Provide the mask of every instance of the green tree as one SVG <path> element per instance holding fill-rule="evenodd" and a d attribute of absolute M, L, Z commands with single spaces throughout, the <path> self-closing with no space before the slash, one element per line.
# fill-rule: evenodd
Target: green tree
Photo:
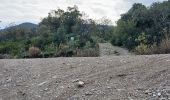
<path fill-rule="evenodd" d="M 139 3 L 134 4 L 130 10 L 126 13 L 122 15 L 120 20 L 117 23 L 117 25 L 114 30 L 113 35 L 112 43 L 115 45 L 125 46 L 126 47 L 130 49 L 133 49 L 139 45 L 140 45 L 142 41 L 135 42 L 137 41 L 134 40 L 137 40 L 144 32 L 147 37 L 146 39 L 147 43 L 146 45 L 159 44 L 163 38 L 164 38 L 165 34 L 169 34 L 170 28 L 170 1 L 168 0 L 169 1 L 159 2 L 153 3 L 150 7 L 146 7 L 143 5 Z"/>
<path fill-rule="evenodd" d="M 59 28 L 58 29 L 56 33 L 54 33 L 54 43 L 57 43 L 58 45 L 58 46 L 62 43 L 66 43 L 66 31 L 64 27 L 63 26 Z"/>

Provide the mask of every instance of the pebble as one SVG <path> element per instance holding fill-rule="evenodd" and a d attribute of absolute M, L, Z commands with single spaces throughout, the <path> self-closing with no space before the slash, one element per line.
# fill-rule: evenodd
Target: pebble
<path fill-rule="evenodd" d="M 72 81 L 74 84 L 74 82 L 78 82 L 80 80 L 78 79 Z"/>
<path fill-rule="evenodd" d="M 41 98 L 41 96 L 39 95 L 35 95 L 36 97 Z"/>
<path fill-rule="evenodd" d="M 149 94 L 151 91 L 150 90 L 146 90 L 145 93 L 145 94 Z"/>
<path fill-rule="evenodd" d="M 82 81 L 78 81 L 77 86 L 80 87 L 84 87 L 85 83 Z"/>
<path fill-rule="evenodd" d="M 86 92 L 85 95 L 92 95 L 94 94 L 90 92 Z"/>
<path fill-rule="evenodd" d="M 67 63 L 62 63 L 65 65 Z"/>
<path fill-rule="evenodd" d="M 65 65 L 70 66 L 72 64 L 67 64 Z"/>
<path fill-rule="evenodd" d="M 153 94 L 153 97 L 156 97 L 156 94 Z"/>
<path fill-rule="evenodd" d="M 111 87 L 107 87 L 107 89 L 111 89 Z"/>
<path fill-rule="evenodd" d="M 128 96 L 129 100 L 133 100 L 130 96 L 129 98 Z"/>
<path fill-rule="evenodd" d="M 96 61 L 96 63 L 99 63 L 99 61 Z"/>
<path fill-rule="evenodd" d="M 24 86 L 27 88 L 29 88 L 29 86 Z"/>
<path fill-rule="evenodd" d="M 6 82 L 11 82 L 12 81 L 11 77 L 10 77 L 6 79 Z"/>
<path fill-rule="evenodd" d="M 55 79 L 58 77 L 56 76 L 51 77 L 54 79 Z"/>
<path fill-rule="evenodd" d="M 120 92 L 126 90 L 124 89 L 118 89 L 116 90 Z"/>
<path fill-rule="evenodd" d="M 41 86 L 45 84 L 46 83 L 48 82 L 47 81 L 43 82 L 37 85 L 40 86 Z"/>
<path fill-rule="evenodd" d="M 49 88 L 45 88 L 44 91 L 47 91 L 48 89 Z"/>
<path fill-rule="evenodd" d="M 64 86 L 60 86 L 60 88 L 64 89 Z"/>
<path fill-rule="evenodd" d="M 159 96 L 161 96 L 161 93 L 156 94 Z"/>
<path fill-rule="evenodd" d="M 166 60 L 168 63 L 170 60 Z"/>

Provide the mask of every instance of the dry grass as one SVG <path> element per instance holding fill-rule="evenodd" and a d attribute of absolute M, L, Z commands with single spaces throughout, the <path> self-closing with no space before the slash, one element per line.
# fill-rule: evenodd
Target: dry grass
<path fill-rule="evenodd" d="M 80 49 L 76 50 L 76 52 L 75 56 L 78 57 L 98 57 L 99 55 L 99 50 L 95 48 L 91 48 L 87 49 L 83 49 L 85 50 Z"/>
<path fill-rule="evenodd" d="M 163 40 L 162 41 L 160 44 L 159 48 L 158 49 L 158 53 L 164 53 L 165 54 L 170 53 L 170 38 L 167 37 Z"/>
<path fill-rule="evenodd" d="M 166 54 L 170 53 L 170 39 L 167 35 L 160 43 L 159 45 L 154 44 L 150 46 L 145 45 L 141 46 L 138 46 L 138 48 L 136 48 L 137 53 L 140 54 L 145 55 L 146 54 L 150 55 L 151 54 Z"/>
<path fill-rule="evenodd" d="M 30 47 L 29 50 L 29 56 L 32 58 L 38 57 L 41 53 L 41 50 L 37 47 Z"/>

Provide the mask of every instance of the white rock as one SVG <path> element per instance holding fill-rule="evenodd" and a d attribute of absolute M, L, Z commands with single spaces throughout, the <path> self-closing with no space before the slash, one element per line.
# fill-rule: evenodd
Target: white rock
<path fill-rule="evenodd" d="M 168 63 L 170 60 L 166 60 Z"/>
<path fill-rule="evenodd" d="M 80 80 L 78 79 L 72 81 L 74 84 L 74 82 L 78 82 Z"/>
<path fill-rule="evenodd" d="M 84 83 L 85 84 L 83 81 L 79 81 L 77 84 L 78 87 L 84 87 Z"/>
<path fill-rule="evenodd" d="M 112 88 L 108 86 L 107 89 L 111 89 Z"/>
<path fill-rule="evenodd" d="M 94 94 L 90 92 L 86 92 L 85 95 L 92 95 Z"/>
<path fill-rule="evenodd" d="M 145 94 L 148 94 L 152 92 L 149 90 L 147 90 L 146 89 Z"/>
<path fill-rule="evenodd" d="M 60 86 L 60 88 L 64 89 L 64 86 Z"/>
<path fill-rule="evenodd" d="M 128 96 L 129 100 L 133 100 L 130 96 L 129 98 Z"/>
<path fill-rule="evenodd" d="M 156 94 L 159 96 L 161 96 L 161 93 Z"/>
<path fill-rule="evenodd" d="M 56 76 L 51 77 L 54 79 L 58 77 Z"/>
<path fill-rule="evenodd" d="M 156 94 L 153 94 L 153 97 L 156 97 Z"/>
<path fill-rule="evenodd" d="M 6 79 L 6 82 L 11 82 L 12 80 L 12 78 L 10 77 Z"/>
<path fill-rule="evenodd" d="M 37 85 L 40 86 L 41 86 L 45 84 L 46 83 L 48 82 L 47 81 L 43 82 Z"/>
<path fill-rule="evenodd" d="M 47 91 L 48 89 L 49 88 L 45 88 L 44 91 Z"/>

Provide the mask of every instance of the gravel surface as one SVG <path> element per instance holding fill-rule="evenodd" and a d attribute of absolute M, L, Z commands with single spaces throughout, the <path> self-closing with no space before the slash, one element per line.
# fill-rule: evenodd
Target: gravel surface
<path fill-rule="evenodd" d="M 132 53 L 130 53 L 127 49 L 115 46 L 114 46 L 110 43 L 99 43 L 99 51 L 100 49 L 99 53 L 101 57 L 102 55 L 102 57 L 105 56 L 114 56 L 127 55 L 132 55 Z"/>
<path fill-rule="evenodd" d="M 149 56 L 123 56 L 107 57 L 85 58 L 62 58 L 40 59 L 32 59 L 4 60 L 0 60 L 0 100 L 170 100 L 170 55 L 153 55 Z"/>

